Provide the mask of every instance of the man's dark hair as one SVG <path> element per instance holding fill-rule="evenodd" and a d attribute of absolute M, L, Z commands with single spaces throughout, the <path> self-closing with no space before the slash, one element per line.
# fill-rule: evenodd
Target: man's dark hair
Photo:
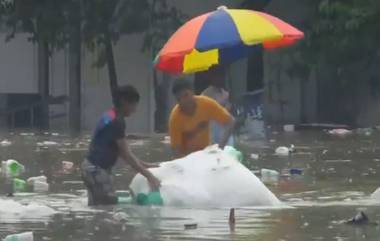
<path fill-rule="evenodd" d="M 123 102 L 127 102 L 133 104 L 138 103 L 140 99 L 140 96 L 136 88 L 130 85 L 128 85 L 124 86 L 118 87 L 115 93 L 116 94 L 115 102 L 114 100 L 115 107 L 120 107 L 122 103 Z"/>
<path fill-rule="evenodd" d="M 176 95 L 182 91 L 187 90 L 193 90 L 193 86 L 191 82 L 185 79 L 177 79 L 174 83 L 172 88 L 172 92 L 175 96 Z"/>

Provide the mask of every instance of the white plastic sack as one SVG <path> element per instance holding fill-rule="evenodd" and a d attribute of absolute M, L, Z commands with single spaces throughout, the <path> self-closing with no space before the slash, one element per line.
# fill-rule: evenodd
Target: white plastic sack
<path fill-rule="evenodd" d="M 161 181 L 161 195 L 166 206 L 182 206 L 191 207 L 200 206 L 219 207 L 264 206 L 271 206 L 280 204 L 280 202 L 272 192 L 249 170 L 237 161 L 216 146 L 211 146 L 202 151 L 196 152 L 184 158 L 168 162 L 162 163 L 160 167 L 151 169 L 152 173 L 158 177 Z M 134 194 L 143 193 L 147 194 L 149 191 L 149 187 L 145 178 L 138 173 L 132 181 L 130 187 Z"/>

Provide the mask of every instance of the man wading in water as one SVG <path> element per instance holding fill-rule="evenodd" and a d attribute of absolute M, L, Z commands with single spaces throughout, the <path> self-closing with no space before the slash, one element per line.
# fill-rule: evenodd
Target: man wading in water
<path fill-rule="evenodd" d="M 125 137 L 125 123 L 124 118 L 128 117 L 134 113 L 140 98 L 139 94 L 135 88 L 131 86 L 118 87 L 116 94 L 115 108 L 111 109 L 103 114 L 98 123 L 90 145 L 89 152 L 86 159 L 82 165 L 82 178 L 88 190 L 88 205 L 108 205 L 117 204 L 118 200 L 113 187 L 111 170 L 119 157 L 132 167 L 138 172 L 146 178 L 153 190 L 158 190 L 161 182 L 146 168 L 157 166 L 157 165 L 148 164 L 137 159 L 130 149 L 127 141 Z"/>

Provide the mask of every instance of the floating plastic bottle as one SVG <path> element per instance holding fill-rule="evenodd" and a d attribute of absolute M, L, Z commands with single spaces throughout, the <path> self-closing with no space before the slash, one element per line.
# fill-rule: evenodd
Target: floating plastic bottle
<path fill-rule="evenodd" d="M 38 176 L 36 177 L 31 177 L 27 179 L 27 181 L 28 185 L 29 185 L 33 186 L 35 182 L 47 182 L 47 177 L 45 176 Z"/>
<path fill-rule="evenodd" d="M 21 174 L 25 172 L 25 167 L 17 161 L 15 160 L 9 159 L 11 160 L 3 161 L 1 166 L 1 168 L 3 175 L 9 178 L 12 177 L 17 177 L 21 175 Z"/>
<path fill-rule="evenodd" d="M 136 201 L 138 205 L 146 206 L 149 205 L 155 205 L 159 206 L 163 205 L 163 200 L 160 193 L 158 192 L 151 192 L 147 194 L 141 193 L 139 193 L 136 197 Z"/>
<path fill-rule="evenodd" d="M 261 169 L 261 179 L 263 183 L 270 185 L 276 185 L 278 183 L 279 179 L 280 173 L 274 170 L 266 169 Z"/>
<path fill-rule="evenodd" d="M 225 147 L 223 151 L 232 157 L 240 162 L 244 161 L 243 160 L 243 154 L 239 151 L 233 147 L 231 146 L 225 146 Z"/>
<path fill-rule="evenodd" d="M 33 232 L 23 232 L 25 233 L 15 234 L 9 235 L 5 237 L 6 238 L 2 240 L 5 241 L 33 241 L 34 239 Z"/>
<path fill-rule="evenodd" d="M 131 196 L 129 191 L 117 191 L 116 194 L 118 198 L 118 204 L 129 204 L 133 202 L 133 200 L 132 196 Z"/>
<path fill-rule="evenodd" d="M 24 180 L 16 178 L 14 178 L 13 181 L 13 191 L 16 192 L 24 192 L 26 189 L 26 182 Z"/>
<path fill-rule="evenodd" d="M 49 191 L 49 184 L 47 182 L 35 181 L 33 185 L 33 191 L 37 193 L 44 193 Z"/>

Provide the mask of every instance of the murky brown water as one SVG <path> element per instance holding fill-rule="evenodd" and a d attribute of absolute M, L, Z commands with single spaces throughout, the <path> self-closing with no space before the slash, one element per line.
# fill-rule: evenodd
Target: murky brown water
<path fill-rule="evenodd" d="M 380 221 L 380 201 L 371 200 L 370 195 L 380 184 L 380 135 L 375 133 L 372 137 L 355 136 L 343 139 L 331 137 L 322 132 L 296 132 L 298 133 L 272 135 L 268 141 L 254 142 L 240 142 L 239 147 L 244 151 L 249 169 L 271 168 L 279 171 L 290 168 L 299 168 L 305 170 L 302 177 L 282 178 L 277 186 L 270 187 L 281 200 L 291 207 L 279 209 L 241 208 L 236 209 L 236 229 L 231 231 L 228 224 L 228 210 L 220 209 L 193 209 L 161 207 L 141 207 L 130 205 L 112 207 L 86 208 L 86 200 L 78 169 L 70 174 L 62 173 L 61 161 L 72 161 L 78 165 L 84 157 L 88 143 L 88 136 L 74 140 L 64 136 L 48 133 L 40 135 L 2 134 L 0 139 L 9 139 L 13 144 L 8 147 L 0 147 L 0 159 L 5 160 L 10 158 L 17 159 L 27 167 L 26 177 L 43 174 L 47 176 L 51 185 L 51 191 L 48 195 L 18 194 L 13 200 L 24 203 L 32 202 L 49 206 L 59 213 L 50 217 L 29 216 L 22 218 L 0 216 L 0 239 L 8 234 L 31 230 L 35 232 L 35 240 L 93 240 L 97 241 L 112 240 L 220 240 L 301 241 L 318 240 L 355 241 L 359 240 L 378 241 L 380 236 L 380 226 L 350 226 L 342 224 L 342 220 L 350 218 L 359 210 L 364 210 L 373 221 Z M 158 136 L 150 139 L 132 141 L 133 149 L 141 159 L 155 162 L 169 160 L 169 149 Z M 121 164 L 115 171 L 117 189 L 126 189 L 129 181 L 134 174 Z M 288 158 L 279 158 L 274 155 L 274 150 L 277 146 L 294 144 L 298 151 Z M 198 223 L 197 230 L 184 230 L 184 224 Z M 45 147 L 36 144 L 43 141 L 53 141 L 57 144 Z M 251 153 L 260 154 L 259 160 L 250 159 Z"/>

